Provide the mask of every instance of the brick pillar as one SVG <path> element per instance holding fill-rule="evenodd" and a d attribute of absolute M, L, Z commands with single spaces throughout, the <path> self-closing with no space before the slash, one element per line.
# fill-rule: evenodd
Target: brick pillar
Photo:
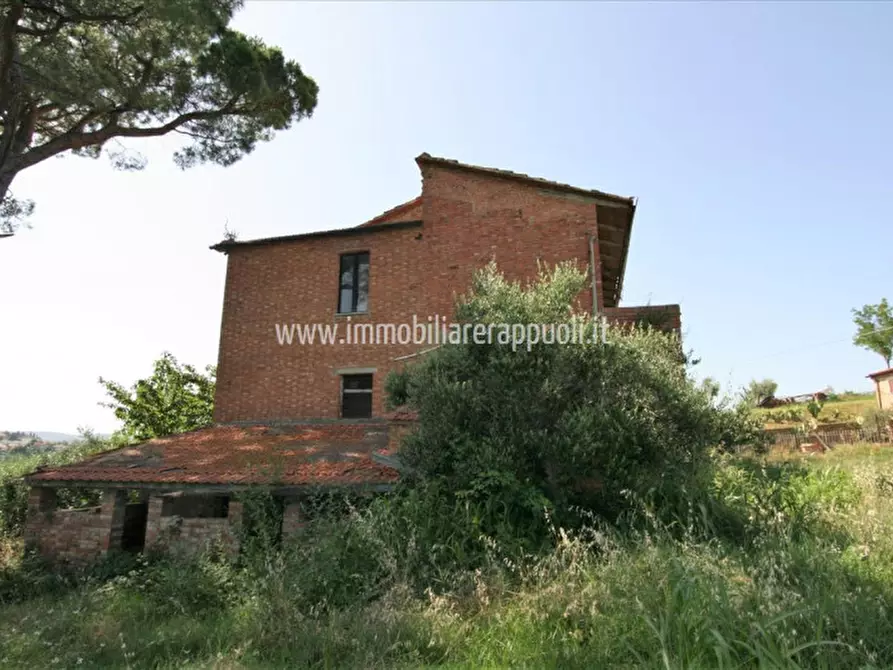
<path fill-rule="evenodd" d="M 229 524 L 233 532 L 236 533 L 240 532 L 243 514 L 243 503 L 234 500 L 230 500 L 228 506 L 228 512 L 227 516 Z"/>
<path fill-rule="evenodd" d="M 282 531 L 282 536 L 283 540 L 298 534 L 305 524 L 305 519 L 299 502 L 293 502 L 286 505 L 283 512 Z"/>
<path fill-rule="evenodd" d="M 30 549 L 35 548 L 39 545 L 41 535 L 46 525 L 52 524 L 53 513 L 57 506 L 57 494 L 54 488 L 34 486 L 29 490 L 26 521 L 24 531 L 24 540 L 26 548 Z"/>
<path fill-rule="evenodd" d="M 240 552 L 241 529 L 243 517 L 243 503 L 230 499 L 228 506 L 227 522 L 229 531 L 227 541 L 228 549 L 232 555 L 236 555 Z"/>
<path fill-rule="evenodd" d="M 161 516 L 164 499 L 160 496 L 153 495 L 149 497 L 148 504 L 147 524 L 146 528 L 145 549 L 149 549 L 157 545 L 161 539 Z"/>
<path fill-rule="evenodd" d="M 103 493 L 101 512 L 101 520 L 104 530 L 107 534 L 103 540 L 102 545 L 102 553 L 121 548 L 122 542 L 125 508 L 127 501 L 127 491 L 123 489 L 105 489 Z"/>

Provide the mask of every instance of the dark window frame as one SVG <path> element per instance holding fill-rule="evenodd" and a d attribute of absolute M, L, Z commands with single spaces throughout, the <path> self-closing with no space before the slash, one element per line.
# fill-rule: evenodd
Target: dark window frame
<path fill-rule="evenodd" d="M 336 314 L 358 314 L 369 313 L 369 282 L 367 278 L 366 294 L 366 310 L 357 310 L 360 293 L 360 267 L 364 259 L 367 270 L 367 277 L 371 273 L 370 255 L 369 251 L 345 252 L 339 255 L 338 282 L 338 289 L 336 307 Z M 349 258 L 353 258 L 352 273 L 352 284 L 348 286 L 342 283 L 344 261 Z M 343 290 L 351 290 L 351 302 L 349 310 L 342 310 L 342 294 Z"/>
<path fill-rule="evenodd" d="M 359 373 L 355 374 L 341 374 L 340 413 L 341 418 L 357 419 L 368 418 L 372 418 L 372 398 L 374 383 L 374 375 L 371 373 Z M 368 413 L 346 415 L 346 397 L 363 395 L 368 397 Z M 368 377 L 368 388 L 347 388 L 347 383 L 349 379 L 366 381 Z"/>
<path fill-rule="evenodd" d="M 179 516 L 184 519 L 206 519 L 210 518 L 223 519 L 229 516 L 230 495 L 186 495 L 175 497 L 163 497 L 161 517 Z"/>

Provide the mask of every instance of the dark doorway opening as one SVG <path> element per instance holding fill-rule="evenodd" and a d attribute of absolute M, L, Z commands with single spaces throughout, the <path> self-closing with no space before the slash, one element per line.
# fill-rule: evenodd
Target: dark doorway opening
<path fill-rule="evenodd" d="M 145 545 L 146 530 L 148 514 L 148 502 L 140 502 L 138 503 L 130 503 L 125 506 L 122 534 L 122 541 L 121 548 L 125 551 L 136 553 L 142 551 Z"/>

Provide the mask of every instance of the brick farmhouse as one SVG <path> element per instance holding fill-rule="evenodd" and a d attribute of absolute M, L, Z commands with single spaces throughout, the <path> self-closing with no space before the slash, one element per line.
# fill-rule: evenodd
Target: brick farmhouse
<path fill-rule="evenodd" d="M 589 272 L 591 283 L 580 299 L 582 307 L 617 323 L 649 322 L 679 332 L 681 314 L 677 305 L 626 307 L 619 306 L 636 204 L 634 199 L 422 154 L 416 158 L 422 177 L 421 195 L 360 225 L 349 228 L 246 241 L 225 240 L 211 247 L 227 258 L 213 426 L 114 450 L 75 464 L 32 472 L 25 543 L 51 559 L 82 565 L 114 549 L 137 551 L 153 547 L 192 552 L 214 541 L 237 552 L 243 515 L 240 493 L 262 487 L 282 502 L 282 535 L 295 532 L 302 524 L 302 497 L 322 487 L 348 487 L 362 491 L 385 491 L 400 477 L 393 453 L 412 417 L 402 412 L 386 414 L 383 386 L 387 372 L 428 348 L 403 339 L 340 342 L 348 330 L 381 324 L 407 324 L 451 317 L 456 297 L 467 290 L 473 272 L 493 260 L 510 280 L 527 280 L 537 272 L 537 264 L 573 261 Z M 74 486 L 104 489 L 102 507 L 85 510 L 57 510 L 57 489 Z M 314 324 L 339 330 L 338 344 L 289 344 L 282 338 L 288 324 Z"/>

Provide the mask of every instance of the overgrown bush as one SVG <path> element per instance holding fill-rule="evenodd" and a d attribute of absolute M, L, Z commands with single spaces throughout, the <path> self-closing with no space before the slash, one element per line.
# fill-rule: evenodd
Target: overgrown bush
<path fill-rule="evenodd" d="M 622 331 L 610 328 L 605 336 L 567 344 L 536 344 L 517 348 L 495 341 L 485 344 L 452 344 L 438 349 L 391 378 L 387 386 L 393 404 L 406 404 L 419 411 L 419 429 L 405 439 L 400 457 L 426 480 L 442 480 L 447 491 L 476 507 L 480 531 L 509 537 L 542 537 L 544 507 L 559 512 L 577 506 L 611 514 L 621 511 L 629 493 L 644 496 L 680 488 L 700 469 L 712 447 L 733 445 L 754 438 L 757 427 L 746 411 L 733 411 L 724 403 L 717 404 L 709 388 L 695 384 L 687 374 L 678 337 L 645 327 Z M 541 271 L 536 281 L 525 287 L 505 280 L 492 264 L 474 276 L 471 292 L 458 303 L 458 320 L 478 324 L 573 324 L 587 334 L 595 331 L 590 317 L 572 311 L 576 298 L 586 284 L 586 277 L 571 264 Z"/>
<path fill-rule="evenodd" d="M 0 537 L 19 537 L 23 530 L 27 512 L 28 484 L 21 478 L 41 466 L 58 466 L 77 462 L 97 453 L 119 446 L 116 441 L 100 439 L 90 432 L 85 432 L 79 441 L 55 451 L 20 456 L 10 455 L 0 459 Z M 86 507 L 100 504 L 100 491 L 95 489 L 69 488 L 59 488 L 57 492 L 60 508 Z"/>
<path fill-rule="evenodd" d="M 872 431 L 876 431 L 879 433 L 889 432 L 893 423 L 893 411 L 883 409 L 873 406 L 864 410 L 860 417 L 862 426 L 867 430 Z"/>

